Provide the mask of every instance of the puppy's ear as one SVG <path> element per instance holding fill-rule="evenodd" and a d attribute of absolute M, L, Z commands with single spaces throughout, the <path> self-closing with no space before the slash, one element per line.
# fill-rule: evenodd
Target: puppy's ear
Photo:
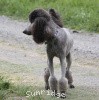
<path fill-rule="evenodd" d="M 48 39 L 49 39 L 50 36 L 51 38 L 51 33 L 52 33 L 50 28 L 49 28 L 47 19 L 43 17 L 40 17 L 36 18 L 34 22 L 33 27 L 32 33 L 34 41 L 39 44 L 43 43 Z"/>
<path fill-rule="evenodd" d="M 58 26 L 63 27 L 63 23 L 62 22 L 59 14 L 53 9 L 49 9 L 49 12 L 53 20 Z"/>
<path fill-rule="evenodd" d="M 34 41 L 39 44 L 46 42 L 45 41 L 46 35 L 45 34 L 45 30 L 47 29 L 45 29 L 47 25 L 47 20 L 43 17 L 39 17 L 35 19 L 34 22 L 32 33 Z"/>
<path fill-rule="evenodd" d="M 60 18 L 59 14 L 53 9 L 49 9 L 49 13 L 54 17 L 58 19 Z"/>

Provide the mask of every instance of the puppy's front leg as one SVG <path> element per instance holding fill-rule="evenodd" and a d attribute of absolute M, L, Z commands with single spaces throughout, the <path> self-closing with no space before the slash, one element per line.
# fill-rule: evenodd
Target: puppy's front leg
<path fill-rule="evenodd" d="M 55 92 L 55 97 L 57 93 L 57 87 L 58 83 L 57 85 L 57 80 L 54 74 L 53 61 L 53 57 L 48 56 L 48 63 L 50 75 L 49 80 L 50 89 L 54 92 Z"/>

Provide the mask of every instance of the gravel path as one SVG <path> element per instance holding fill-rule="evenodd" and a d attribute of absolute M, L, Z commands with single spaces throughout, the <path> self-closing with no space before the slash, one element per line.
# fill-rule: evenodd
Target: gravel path
<path fill-rule="evenodd" d="M 9 18 L 4 16 L 0 16 L 0 61 L 6 61 L 12 63 L 26 66 L 30 66 L 30 67 L 30 68 L 25 67 L 27 71 L 27 73 L 23 71 L 22 73 L 21 73 L 17 71 L 17 75 L 16 73 L 12 71 L 11 73 L 13 73 L 17 76 L 22 77 L 24 83 L 25 82 L 32 82 L 29 80 L 33 80 L 33 78 L 31 79 L 30 77 L 34 75 L 36 78 L 39 74 L 38 81 L 39 79 L 41 83 L 43 82 L 42 77 L 43 72 L 43 68 L 46 67 L 46 59 L 45 46 L 43 45 L 36 45 L 33 41 L 31 36 L 27 36 L 22 33 L 22 31 L 26 28 L 29 23 L 27 22 L 23 22 L 15 20 L 13 20 Z M 74 40 L 73 55 L 73 59 L 72 70 L 74 77 L 74 84 L 78 85 L 79 86 L 89 86 L 98 87 L 99 89 L 99 34 L 93 33 L 84 33 L 81 32 L 77 33 L 72 33 Z M 57 59 L 55 61 L 56 70 L 57 68 L 56 73 L 58 73 L 60 69 L 58 68 L 57 67 L 58 63 L 59 63 Z M 9 71 L 6 69 L 0 68 L 3 72 Z M 31 67 L 31 66 L 38 66 L 38 65 L 43 67 Z M 38 80 L 34 81 L 37 82 L 37 81 Z M 0 66 L 1 68 L 1 64 Z M 10 71 L 9 72 L 10 74 Z"/>

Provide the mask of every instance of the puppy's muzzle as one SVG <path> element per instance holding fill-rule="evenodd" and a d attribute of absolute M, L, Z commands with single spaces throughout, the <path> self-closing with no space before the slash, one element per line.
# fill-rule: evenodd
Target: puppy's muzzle
<path fill-rule="evenodd" d="M 27 30 L 24 30 L 23 33 L 27 35 L 31 35 L 31 32 Z"/>
<path fill-rule="evenodd" d="M 31 24 L 26 28 L 24 28 L 26 29 L 22 32 L 27 35 L 32 35 L 31 31 L 32 29 L 33 23 Z"/>

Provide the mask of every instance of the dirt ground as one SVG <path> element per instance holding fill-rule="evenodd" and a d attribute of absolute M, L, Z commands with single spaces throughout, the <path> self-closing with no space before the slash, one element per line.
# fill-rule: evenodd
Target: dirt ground
<path fill-rule="evenodd" d="M 31 36 L 24 35 L 22 32 L 29 24 L 28 22 L 13 20 L 9 18 L 4 16 L 0 16 L 0 74 L 7 76 L 8 76 L 13 83 L 32 85 L 37 85 L 37 86 L 41 85 L 44 86 L 43 77 L 43 71 L 45 67 L 47 67 L 46 47 L 46 45 L 38 45 L 35 43 L 33 41 Z M 74 46 L 72 51 L 73 61 L 71 69 L 74 78 L 74 82 L 75 86 L 80 86 L 87 87 L 95 89 L 94 90 L 99 92 L 99 34 L 93 33 L 79 32 L 75 33 L 72 33 L 72 35 L 74 39 Z M 56 57 L 54 61 L 55 69 L 55 70 L 57 78 L 60 78 L 60 68 L 59 61 Z"/>

